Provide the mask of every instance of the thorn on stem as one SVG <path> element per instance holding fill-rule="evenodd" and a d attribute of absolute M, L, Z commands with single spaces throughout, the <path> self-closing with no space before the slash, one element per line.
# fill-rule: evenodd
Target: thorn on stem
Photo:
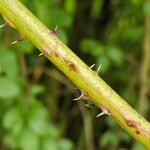
<path fill-rule="evenodd" d="M 106 112 L 102 112 L 100 113 L 95 117 L 99 117 L 104 115 L 107 114 Z"/>
<path fill-rule="evenodd" d="M 57 25 L 54 30 L 49 30 L 49 34 L 51 34 L 55 36 L 56 36 L 58 28 L 58 25 Z"/>
<path fill-rule="evenodd" d="M 46 54 L 45 52 L 41 52 L 38 56 L 42 56 Z"/>
<path fill-rule="evenodd" d="M 24 40 L 26 38 L 22 36 L 22 37 L 19 38 L 19 39 L 12 42 L 9 44 L 13 45 Z"/>
<path fill-rule="evenodd" d="M 57 33 L 58 27 L 58 25 L 57 24 L 54 30 L 56 34 Z"/>
<path fill-rule="evenodd" d="M 0 29 L 6 27 L 13 27 L 14 29 L 14 26 L 7 21 L 5 20 L 4 24 L 0 25 Z"/>
<path fill-rule="evenodd" d="M 91 67 L 90 65 L 90 69 L 92 69 L 95 65 L 94 63 Z"/>
<path fill-rule="evenodd" d="M 82 99 L 85 95 L 84 91 L 78 98 L 73 99 L 73 101 L 77 101 Z"/>
<path fill-rule="evenodd" d="M 5 27 L 9 27 L 11 25 L 6 21 L 5 20 L 4 24 L 0 25 L 0 29 Z"/>
<path fill-rule="evenodd" d="M 98 74 L 101 68 L 101 65 L 100 65 L 97 70 L 96 73 Z M 90 65 L 90 69 L 92 69 L 95 65 L 94 63 L 91 67 Z"/>
<path fill-rule="evenodd" d="M 102 112 L 97 115 L 96 117 L 99 117 L 105 115 L 111 115 L 109 111 L 110 110 L 104 109 L 106 108 L 101 107 Z"/>
<path fill-rule="evenodd" d="M 100 69 L 101 69 L 102 65 L 100 65 L 97 70 L 96 72 L 99 73 Z"/>
<path fill-rule="evenodd" d="M 7 26 L 5 25 L 7 24 L 2 24 L 1 26 L 0 24 L 0 29 Z"/>
<path fill-rule="evenodd" d="M 16 40 L 12 42 L 11 41 L 10 45 L 13 45 L 19 42 L 20 41 Z"/>
<path fill-rule="evenodd" d="M 49 54 L 49 50 L 48 49 L 44 49 L 43 52 L 40 53 L 39 56 L 43 56 L 44 55 Z"/>

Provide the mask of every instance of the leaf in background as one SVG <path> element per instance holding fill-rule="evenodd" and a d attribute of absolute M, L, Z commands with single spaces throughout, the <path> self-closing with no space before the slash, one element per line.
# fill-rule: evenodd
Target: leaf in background
<path fill-rule="evenodd" d="M 49 138 L 48 138 L 44 140 L 42 144 L 42 150 L 61 150 L 58 148 L 59 142 L 58 144 L 58 139 L 57 141 Z"/>
<path fill-rule="evenodd" d="M 33 44 L 32 44 L 28 41 L 23 41 L 19 43 L 18 42 L 15 46 L 14 44 L 15 49 L 16 47 L 18 51 L 21 52 L 21 50 L 24 54 L 29 53 L 31 53 L 34 47 Z"/>
<path fill-rule="evenodd" d="M 2 123 L 4 128 L 8 130 L 15 131 L 12 133 L 17 133 L 21 130 L 22 126 L 22 119 L 21 112 L 19 108 L 20 107 L 13 107 L 15 108 L 8 109 L 7 113 L 6 111 L 3 117 L 3 123 Z"/>
<path fill-rule="evenodd" d="M 111 64 L 110 65 L 110 60 L 106 54 L 103 54 L 99 56 L 97 60 L 97 64 L 100 65 L 101 65 L 100 73 L 106 73 L 108 70 Z"/>
<path fill-rule="evenodd" d="M 16 83 L 15 81 L 7 77 L 0 77 L 0 98 L 4 99 L 8 99 L 17 97 L 20 93 L 20 88 Z"/>
<path fill-rule="evenodd" d="M 17 138 L 14 134 L 8 133 L 4 135 L 3 139 L 3 143 L 8 146 L 12 148 L 10 149 L 17 149 L 18 147 Z"/>
<path fill-rule="evenodd" d="M 142 0 L 131 0 L 131 1 L 133 4 L 139 6 L 137 5 L 141 5 Z"/>
<path fill-rule="evenodd" d="M 96 19 L 100 16 L 100 12 L 102 8 L 103 5 L 103 1 L 105 0 L 94 0 L 93 3 L 91 12 L 91 16 Z"/>
<path fill-rule="evenodd" d="M 31 108 L 28 120 L 28 124 L 30 128 L 31 128 L 34 133 L 41 135 L 45 134 L 47 131 L 47 115 L 45 109 L 41 107 L 33 107 L 35 108 Z"/>
<path fill-rule="evenodd" d="M 94 55 L 97 56 L 98 56 L 103 52 L 104 48 L 101 44 L 100 46 L 100 43 L 93 39 L 89 39 L 91 38 L 82 40 L 81 44 L 80 45 L 81 50 L 84 52 L 89 52 Z"/>
<path fill-rule="evenodd" d="M 108 117 L 107 119 L 106 117 L 106 121 L 107 123 L 110 127 L 111 128 L 116 128 L 117 127 L 116 123 L 113 119 Z"/>
<path fill-rule="evenodd" d="M 28 119 L 28 125 L 31 130 L 38 135 L 40 135 L 44 137 L 44 136 L 47 137 L 55 138 L 59 137 L 59 130 L 55 127 L 57 126 L 52 125 L 50 121 L 48 121 L 48 113 L 44 106 L 39 102 L 35 101 L 33 101 L 33 103 L 31 107 L 30 107 Z"/>
<path fill-rule="evenodd" d="M 54 29 L 57 25 L 61 27 L 62 28 L 69 28 L 71 26 L 72 22 L 72 16 L 68 13 L 61 9 L 55 8 L 56 9 L 51 9 L 51 13 L 49 14 L 50 20 L 51 20 L 49 24 L 52 26 L 50 27 Z"/>
<path fill-rule="evenodd" d="M 111 45 L 112 46 L 108 46 L 107 49 L 107 53 L 110 58 L 114 63 L 116 66 L 121 66 L 123 61 L 123 55 L 121 49 L 120 50 L 117 46 Z"/>
<path fill-rule="evenodd" d="M 136 42 L 141 40 L 143 35 L 143 31 L 142 27 L 137 27 L 133 26 L 135 27 L 130 27 L 126 29 L 126 30 L 122 35 L 123 40 L 127 40 L 131 42 Z"/>
<path fill-rule="evenodd" d="M 65 1 L 64 2 L 64 10 L 69 13 L 73 14 L 75 10 L 76 2 L 77 4 L 76 0 L 67 0 Z"/>
<path fill-rule="evenodd" d="M 53 10 L 52 9 L 50 6 L 51 6 L 51 0 L 47 1 L 47 0 L 38 1 L 40 0 L 33 0 L 33 5 L 36 12 L 36 16 L 45 24 L 48 26 L 48 25 L 52 23 L 51 22 L 50 19 L 51 21 L 50 15 Z"/>
<path fill-rule="evenodd" d="M 19 149 L 24 150 L 38 150 L 39 148 L 39 143 L 38 138 L 33 132 L 26 128 L 24 129 L 23 129 L 20 136 L 18 141 L 17 141 Z"/>
<path fill-rule="evenodd" d="M 54 138 L 59 136 L 59 134 L 58 129 L 49 122 L 48 121 L 48 113 L 44 107 L 38 102 L 34 102 L 33 106 L 30 108 L 28 120 L 28 125 L 30 129 L 32 129 L 33 132 L 39 135 L 44 136 L 48 136 Z"/>
<path fill-rule="evenodd" d="M 147 1 L 144 1 L 143 8 L 143 12 L 146 14 L 150 14 L 150 1 L 149 0 L 145 0 Z"/>
<path fill-rule="evenodd" d="M 44 91 L 44 87 L 41 85 L 33 85 L 30 90 L 29 92 L 31 96 L 36 96 Z"/>
<path fill-rule="evenodd" d="M 110 131 L 107 131 L 107 132 L 103 134 L 99 140 L 100 145 L 103 147 L 107 147 L 108 146 L 109 147 L 111 143 L 112 145 L 115 144 L 116 145 L 118 141 L 118 139 L 115 135 L 114 132 Z M 114 137 L 115 137 L 115 138 L 114 139 Z"/>
<path fill-rule="evenodd" d="M 132 137 L 127 133 L 123 130 L 120 130 L 120 136 L 122 140 L 123 141 L 129 143 L 132 139 Z"/>
<path fill-rule="evenodd" d="M 56 138 L 60 137 L 60 132 L 58 128 L 57 129 L 56 125 L 53 125 L 53 124 L 49 122 L 48 125 L 47 131 L 46 135 L 51 138 Z"/>
<path fill-rule="evenodd" d="M 134 90 L 132 89 L 128 90 L 128 88 L 124 89 L 123 88 L 122 95 L 126 100 L 129 104 L 130 103 L 131 106 L 136 106 L 137 102 L 136 100 L 138 99 L 138 98 Z"/>
<path fill-rule="evenodd" d="M 47 115 L 48 115 L 45 110 L 44 108 L 36 107 L 35 106 L 34 110 L 31 110 L 30 115 L 28 119 L 28 124 L 30 128 L 31 128 L 33 132 L 37 134 L 42 136 L 46 136 L 54 138 L 59 136 L 59 132 L 58 132 L 57 128 L 50 123 L 48 122 Z"/>
<path fill-rule="evenodd" d="M 57 34 L 60 40 L 64 42 L 66 44 L 68 44 L 68 37 L 65 31 L 63 30 L 58 30 Z"/>
<path fill-rule="evenodd" d="M 65 139 L 61 139 L 59 142 L 59 150 L 72 150 L 73 148 L 73 143 L 69 140 Z"/>
<path fill-rule="evenodd" d="M 17 76 L 18 74 L 18 67 L 19 69 L 16 56 L 14 52 L 10 50 L 8 51 L 6 48 L 2 47 L 0 51 L 0 65 L 1 71 L 7 74 L 8 76 L 13 77 Z"/>

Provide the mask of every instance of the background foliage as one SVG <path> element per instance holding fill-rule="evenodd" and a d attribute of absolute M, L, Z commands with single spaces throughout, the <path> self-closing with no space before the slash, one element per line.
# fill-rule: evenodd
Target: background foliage
<path fill-rule="evenodd" d="M 91 150 L 104 149 L 114 150 L 119 149 L 144 150 L 143 146 L 137 143 L 115 123 L 112 119 L 106 116 L 101 118 L 94 117 L 99 113 L 99 109 L 93 106 L 88 108 L 84 106 L 84 102 L 73 103 L 72 99 L 80 94 L 79 91 L 74 89 L 74 86 L 56 67 L 43 57 L 38 57 L 38 52 L 30 42 L 26 41 L 13 45 L 8 44 L 19 38 L 19 33 L 13 29 L 9 28 L 4 28 L 0 33 L 0 124 L 0 149 L 5 150 L 9 149 L 34 150 L 70 150 L 74 149 L 83 150 Z M 128 1 L 116 0 L 44 0 L 22 0 L 29 10 L 35 14 L 46 26 L 54 30 L 58 24 L 57 36 L 63 41 L 83 60 L 90 66 L 95 63 L 96 65 L 95 69 L 101 64 L 100 76 L 117 92 L 126 99 L 128 103 L 138 110 L 140 106 L 140 91 L 141 87 L 140 78 L 140 70 L 143 53 L 143 40 L 145 35 L 144 30 L 144 19 L 146 14 L 150 14 L 150 1 L 132 0 Z M 150 110 L 149 105 L 145 105 L 148 107 L 143 109 L 146 118 L 149 119 Z M 150 95 L 147 95 L 147 103 Z M 0 20 L 3 24 L 2 16 Z"/>

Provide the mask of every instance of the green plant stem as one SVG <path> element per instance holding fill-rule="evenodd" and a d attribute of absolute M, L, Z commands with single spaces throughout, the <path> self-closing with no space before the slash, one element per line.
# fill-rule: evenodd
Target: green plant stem
<path fill-rule="evenodd" d="M 5 18 L 19 31 L 21 35 L 25 37 L 33 43 L 41 52 L 45 53 L 45 56 L 50 60 L 81 90 L 79 91 L 86 93 L 86 97 L 90 99 L 97 107 L 103 107 L 107 109 L 110 113 L 112 118 L 123 128 L 130 134 L 138 141 L 143 144 L 148 148 L 150 148 L 150 123 L 141 116 L 131 107 L 115 92 L 98 76 L 96 72 L 93 71 L 81 60 L 65 45 L 59 40 L 54 32 L 48 29 L 23 5 L 17 0 L 0 0 L 0 12 L 3 16 Z"/>

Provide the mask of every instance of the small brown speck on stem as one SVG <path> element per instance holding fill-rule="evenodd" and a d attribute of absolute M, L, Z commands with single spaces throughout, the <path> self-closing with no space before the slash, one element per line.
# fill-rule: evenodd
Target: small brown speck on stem
<path fill-rule="evenodd" d="M 54 55 L 57 57 L 59 57 L 59 54 L 56 52 L 54 52 Z"/>
<path fill-rule="evenodd" d="M 140 131 L 136 130 L 135 132 L 138 134 L 140 134 Z"/>
<path fill-rule="evenodd" d="M 133 128 L 137 128 L 137 125 L 135 121 L 134 120 L 130 120 L 126 119 L 125 121 L 128 126 Z"/>

